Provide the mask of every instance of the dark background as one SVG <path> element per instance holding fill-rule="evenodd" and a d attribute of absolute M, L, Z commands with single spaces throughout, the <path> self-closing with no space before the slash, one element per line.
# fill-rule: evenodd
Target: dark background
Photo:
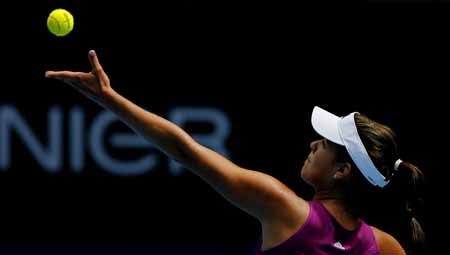
<path fill-rule="evenodd" d="M 194 1 L 49 1 L 11 2 L 2 6 L 2 57 L 0 105 L 13 104 L 41 136 L 45 138 L 47 111 L 50 106 L 57 105 L 67 111 L 76 104 L 84 108 L 90 118 L 102 109 L 64 84 L 44 79 L 45 70 L 89 70 L 88 49 L 95 49 L 116 91 L 140 105 L 164 116 L 170 108 L 181 106 L 207 106 L 221 108 L 231 118 L 232 132 L 227 144 L 233 161 L 239 165 L 271 174 L 283 181 L 304 197 L 309 198 L 312 192 L 297 176 L 308 151 L 309 142 L 317 137 L 310 126 L 310 113 L 315 104 L 341 115 L 356 110 L 392 127 L 399 134 L 401 157 L 421 167 L 427 176 L 425 229 L 428 235 L 429 255 L 440 249 L 441 237 L 436 233 L 447 228 L 441 221 L 445 219 L 446 169 L 440 167 L 445 157 L 445 116 L 447 94 L 442 90 L 448 83 L 448 29 L 450 10 L 444 2 L 400 2 L 376 1 L 353 3 L 304 2 L 295 4 L 252 2 L 247 3 Z M 68 254 L 69 249 L 76 253 L 165 254 L 250 254 L 260 234 L 259 223 L 224 200 L 211 188 L 188 171 L 177 177 L 169 175 L 164 162 L 155 170 L 139 177 L 118 177 L 105 172 L 91 161 L 80 174 L 75 174 L 66 167 L 53 175 L 43 171 L 17 138 L 13 143 L 12 167 L 0 173 L 1 217 L 0 245 L 3 253 L 26 252 L 33 254 L 40 251 Z M 75 16 L 75 29 L 65 38 L 57 38 L 46 30 L 47 15 L 55 8 L 66 8 Z"/>

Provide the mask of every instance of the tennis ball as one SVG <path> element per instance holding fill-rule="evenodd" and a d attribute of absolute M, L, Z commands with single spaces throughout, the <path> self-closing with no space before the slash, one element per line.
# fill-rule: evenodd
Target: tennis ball
<path fill-rule="evenodd" d="M 49 15 L 47 21 L 47 26 L 50 32 L 55 35 L 60 37 L 65 36 L 71 32 L 74 26 L 74 19 L 71 13 L 64 9 L 54 9 Z"/>

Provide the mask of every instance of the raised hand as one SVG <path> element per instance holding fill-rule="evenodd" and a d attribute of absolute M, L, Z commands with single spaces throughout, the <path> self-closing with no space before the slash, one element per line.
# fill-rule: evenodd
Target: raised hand
<path fill-rule="evenodd" d="M 62 81 L 70 85 L 76 89 L 80 92 L 94 101 L 102 105 L 104 105 L 105 95 L 112 90 L 111 88 L 109 79 L 105 72 L 100 64 L 96 54 L 94 50 L 90 50 L 88 55 L 92 68 L 92 69 L 89 73 L 84 72 L 62 71 L 47 71 L 44 75 L 48 78 L 54 78 Z"/>

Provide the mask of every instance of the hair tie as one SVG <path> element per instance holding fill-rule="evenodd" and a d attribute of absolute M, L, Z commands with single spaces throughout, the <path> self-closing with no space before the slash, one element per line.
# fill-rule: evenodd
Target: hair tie
<path fill-rule="evenodd" d="M 398 171 L 398 168 L 403 161 L 400 159 L 399 159 L 395 162 L 394 166 L 394 170 L 397 171 Z"/>

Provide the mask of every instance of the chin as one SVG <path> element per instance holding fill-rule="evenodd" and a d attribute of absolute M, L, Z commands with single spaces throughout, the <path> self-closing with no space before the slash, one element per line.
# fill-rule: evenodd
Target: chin
<path fill-rule="evenodd" d="M 300 177 L 305 181 L 308 181 L 307 172 L 306 168 L 304 167 L 306 166 L 303 166 L 300 173 Z"/>
<path fill-rule="evenodd" d="M 310 181 L 311 180 L 306 177 L 307 176 L 302 175 L 301 178 L 304 182 L 313 187 L 314 187 L 313 183 Z"/>
<path fill-rule="evenodd" d="M 304 166 L 301 171 L 301 173 L 300 175 L 302 180 L 311 185 L 313 184 L 311 183 L 314 183 L 313 179 L 315 179 L 313 174 L 310 172 L 309 171 L 308 167 L 306 167 Z"/>

